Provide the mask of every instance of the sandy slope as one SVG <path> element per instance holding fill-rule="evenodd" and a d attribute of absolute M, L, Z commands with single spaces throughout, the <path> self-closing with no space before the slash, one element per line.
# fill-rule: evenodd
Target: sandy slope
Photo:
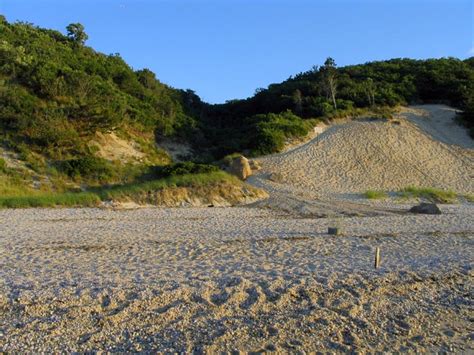
<path fill-rule="evenodd" d="M 104 349 L 120 351 L 156 350 L 161 351 L 222 350 L 337 351 L 389 350 L 444 351 L 472 351 L 472 314 L 473 206 L 443 206 L 443 216 L 392 216 L 345 219 L 345 236 L 331 237 L 325 234 L 329 219 L 303 219 L 267 210 L 244 208 L 172 209 L 145 209 L 133 211 L 112 211 L 93 209 L 40 209 L 0 211 L 0 351 L 23 352 L 91 351 Z M 375 246 L 382 249 L 382 268 L 376 271 L 371 267 Z"/>
<path fill-rule="evenodd" d="M 455 111 L 444 105 L 426 105 L 402 109 L 396 120 L 386 121 L 359 120 L 334 124 L 308 143 L 284 153 L 261 158 L 263 169 L 257 177 L 265 179 L 272 173 L 277 173 L 281 183 L 322 196 L 336 197 L 345 193 L 358 193 L 373 189 L 393 191 L 411 185 L 453 189 L 459 192 L 468 193 L 474 192 L 474 145 L 464 129 L 456 125 L 453 121 Z"/>
<path fill-rule="evenodd" d="M 105 134 L 98 132 L 94 135 L 94 139 L 89 142 L 89 147 L 94 147 L 96 150 L 96 156 L 109 160 L 120 160 L 124 162 L 128 162 L 143 161 L 145 154 L 139 150 L 139 145 L 135 142 L 126 140 L 121 138 L 114 133 L 109 133 Z"/>

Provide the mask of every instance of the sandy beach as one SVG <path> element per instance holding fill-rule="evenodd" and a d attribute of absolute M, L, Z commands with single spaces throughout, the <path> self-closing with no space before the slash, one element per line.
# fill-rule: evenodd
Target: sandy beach
<path fill-rule="evenodd" d="M 262 169 L 247 181 L 267 191 L 271 197 L 244 207 L 182 208 L 140 208 L 132 210 L 91 209 L 22 209 L 0 211 L 0 351 L 37 353 L 42 352 L 130 351 L 189 352 L 215 351 L 344 352 L 410 351 L 415 352 L 473 352 L 473 315 L 474 205 L 465 201 L 451 205 L 440 205 L 442 215 L 417 215 L 406 212 L 419 201 L 388 199 L 373 202 L 363 198 L 360 193 L 370 188 L 396 189 L 407 185 L 433 181 L 435 187 L 449 187 L 464 193 L 472 193 L 472 142 L 463 130 L 453 126 L 454 111 L 442 105 L 404 108 L 397 118 L 399 124 L 384 120 L 335 123 L 310 141 L 283 153 L 260 158 Z M 381 250 L 381 267 L 374 269 L 375 248 Z M 327 235 L 330 226 L 342 227 L 343 235 Z"/>
<path fill-rule="evenodd" d="M 472 277 L 474 208 L 470 205 L 442 206 L 444 214 L 439 216 L 420 216 L 410 215 L 344 218 L 344 236 L 330 236 L 325 233 L 332 219 L 301 218 L 275 211 L 251 208 L 149 209 L 114 211 L 95 209 L 40 209 L 0 211 L 0 350 L 9 352 L 92 351 L 103 349 L 113 351 L 207 351 L 215 350 L 342 351 L 472 351 Z M 382 250 L 382 265 L 376 271 L 373 266 L 374 250 L 377 246 Z"/>

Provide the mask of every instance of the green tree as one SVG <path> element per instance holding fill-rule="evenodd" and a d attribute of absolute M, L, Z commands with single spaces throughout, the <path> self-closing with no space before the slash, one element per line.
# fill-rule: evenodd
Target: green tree
<path fill-rule="evenodd" d="M 375 104 L 375 100 L 376 86 L 372 78 L 369 77 L 363 84 L 364 91 L 367 97 L 369 105 L 372 106 L 376 105 Z"/>
<path fill-rule="evenodd" d="M 298 89 L 296 90 L 295 90 L 292 96 L 292 98 L 294 105 L 294 109 L 296 114 L 301 115 L 302 111 L 303 111 L 302 100 L 302 95 L 300 90 Z"/>
<path fill-rule="evenodd" d="M 157 83 L 158 83 L 155 75 L 152 71 L 146 68 L 144 68 L 144 69 L 136 71 L 136 75 L 138 79 L 138 80 L 144 87 L 148 89 L 154 90 L 158 87 Z"/>
<path fill-rule="evenodd" d="M 69 24 L 66 28 L 67 32 L 67 36 L 76 44 L 81 45 L 83 45 L 88 38 L 88 36 L 85 32 L 85 30 L 83 25 L 79 23 L 71 23 L 73 24 Z"/>
<path fill-rule="evenodd" d="M 324 63 L 324 65 L 320 68 L 320 72 L 322 75 L 322 85 L 328 99 L 331 99 L 335 110 L 337 110 L 336 93 L 337 95 L 337 73 L 336 64 L 333 58 L 328 57 Z"/>

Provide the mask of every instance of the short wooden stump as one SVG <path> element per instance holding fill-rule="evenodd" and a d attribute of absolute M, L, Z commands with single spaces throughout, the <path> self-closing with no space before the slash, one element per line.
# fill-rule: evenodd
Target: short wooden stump
<path fill-rule="evenodd" d="M 338 235 L 342 234 L 342 229 L 337 227 L 329 227 L 328 230 L 328 234 L 331 235 Z"/>

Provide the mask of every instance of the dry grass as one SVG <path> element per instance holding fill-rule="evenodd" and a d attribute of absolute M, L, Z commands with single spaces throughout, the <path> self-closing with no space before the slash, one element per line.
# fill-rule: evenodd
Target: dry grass
<path fill-rule="evenodd" d="M 178 205 L 182 202 L 191 199 L 198 199 L 204 201 L 225 200 L 232 204 L 237 203 L 246 196 L 259 197 L 260 191 L 249 186 L 245 186 L 240 180 L 222 171 L 208 173 L 180 175 L 161 179 L 137 183 L 132 183 L 124 185 L 117 185 L 106 188 L 100 187 L 87 192 L 76 192 L 44 193 L 33 190 L 20 185 L 9 188 L 0 185 L 0 191 L 4 192 L 0 198 L 0 208 L 56 207 L 60 206 L 69 207 L 85 207 L 98 206 L 101 201 L 132 202 L 161 205 Z"/>
<path fill-rule="evenodd" d="M 456 202 L 460 195 L 455 192 L 451 190 L 444 190 L 436 188 L 430 187 L 421 187 L 409 186 L 404 188 L 399 192 L 402 197 L 409 198 L 424 198 L 434 202 L 441 203 L 451 203 Z"/>

